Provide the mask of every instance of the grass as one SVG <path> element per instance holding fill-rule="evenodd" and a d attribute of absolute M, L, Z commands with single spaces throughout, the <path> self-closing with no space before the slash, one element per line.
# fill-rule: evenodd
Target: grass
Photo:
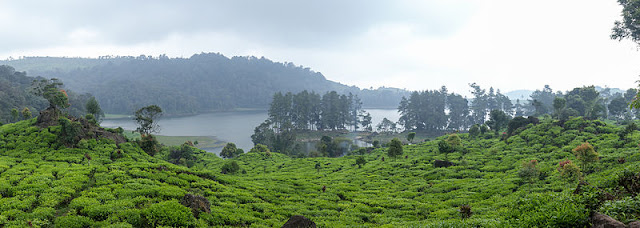
<path fill-rule="evenodd" d="M 222 147 L 227 143 L 219 140 L 213 136 L 173 136 L 155 135 L 158 141 L 166 146 L 174 146 L 181 145 L 187 141 L 195 142 L 197 141 L 198 143 L 196 147 L 201 149 L 206 148 L 211 148 Z M 132 140 L 139 139 L 140 135 L 139 133 L 125 130 L 124 135 L 128 138 Z"/>

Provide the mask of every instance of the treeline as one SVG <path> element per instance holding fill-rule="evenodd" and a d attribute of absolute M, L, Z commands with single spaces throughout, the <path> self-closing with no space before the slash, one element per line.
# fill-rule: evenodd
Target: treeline
<path fill-rule="evenodd" d="M 491 88 L 487 91 L 474 83 L 470 85 L 473 97 L 469 99 L 453 93 L 449 93 L 444 85 L 440 90 L 431 90 L 414 92 L 407 98 L 403 98 L 398 108 L 401 116 L 397 124 L 402 126 L 404 130 L 437 132 L 439 131 L 466 130 L 475 125 L 495 125 L 491 129 L 502 126 L 496 124 L 496 119 L 505 118 L 509 119 L 516 116 L 532 116 L 539 117 L 547 115 L 560 120 L 567 120 L 572 117 L 582 116 L 588 119 L 600 119 L 629 120 L 637 118 L 639 114 L 636 110 L 629 110 L 629 104 L 636 95 L 637 91 L 631 88 L 624 93 L 612 93 L 610 89 L 603 89 L 599 91 L 595 86 L 578 87 L 566 92 L 554 91 L 547 85 L 541 90 L 537 90 L 531 94 L 530 99 L 524 101 L 516 100 L 515 104 L 498 90 Z M 393 124 L 388 121 L 380 125 L 379 129 L 386 129 Z"/>
<path fill-rule="evenodd" d="M 14 65 L 18 69 L 50 78 L 58 78 L 64 81 L 70 89 L 83 92 L 91 92 L 97 99 L 106 113 L 123 114 L 132 114 L 137 108 L 152 104 L 160 105 L 167 115 L 200 113 L 217 110 L 228 110 L 236 108 L 268 108 L 273 94 L 279 91 L 297 93 L 304 90 L 321 92 L 335 91 L 346 94 L 350 92 L 360 97 L 365 106 L 378 107 L 395 107 L 402 96 L 407 95 L 407 91 L 391 88 L 367 89 L 363 90 L 327 80 L 321 73 L 313 71 L 309 68 L 289 63 L 274 62 L 263 57 L 236 57 L 228 58 L 218 53 L 204 53 L 194 55 L 189 58 L 169 58 L 164 55 L 157 57 L 146 56 L 132 57 L 115 57 L 107 56 L 96 59 L 39 57 L 5 61 L 4 63 Z"/>
<path fill-rule="evenodd" d="M 294 94 L 290 92 L 284 94 L 279 92 L 274 94 L 268 113 L 269 117 L 265 122 L 255 128 L 254 133 L 251 137 L 254 144 L 262 144 L 267 146 L 270 150 L 290 155 L 299 155 L 301 152 L 301 145 L 296 142 L 296 135 L 294 131 L 305 130 L 358 130 L 361 126 L 371 131 L 371 115 L 362 110 L 362 103 L 358 96 L 351 94 L 339 94 L 335 91 L 328 92 L 323 95 L 313 92 L 304 91 Z"/>
<path fill-rule="evenodd" d="M 45 79 L 41 77 L 30 77 L 24 72 L 18 72 L 12 66 L 0 65 L 0 123 L 10 123 L 34 116 L 37 116 L 39 112 L 47 108 L 49 102 L 41 96 L 35 95 L 33 85 L 34 81 L 40 81 Z M 66 90 L 70 106 L 63 110 L 73 116 L 82 116 L 86 114 L 85 105 L 92 96 L 89 94 L 79 94 L 69 90 Z"/>
<path fill-rule="evenodd" d="M 349 128 L 356 131 L 361 123 L 364 127 L 370 127 L 370 115 L 362 110 L 362 102 L 357 96 L 350 93 L 347 95 L 344 94 L 340 95 L 335 91 L 328 92 L 321 96 L 314 92 L 305 91 L 295 94 L 290 92 L 283 94 L 279 92 L 274 94 L 268 113 L 269 117 L 268 121 L 273 127 L 281 130 L 293 128 L 299 130 L 323 130 L 327 129 L 332 130 L 345 129 Z"/>

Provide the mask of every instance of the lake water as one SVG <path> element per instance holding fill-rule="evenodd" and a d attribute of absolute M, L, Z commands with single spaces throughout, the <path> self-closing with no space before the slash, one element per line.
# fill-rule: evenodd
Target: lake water
<path fill-rule="evenodd" d="M 162 118 L 157 121 L 160 126 L 159 135 L 174 136 L 213 136 L 220 140 L 235 143 L 237 147 L 247 151 L 254 147 L 250 137 L 253 134 L 254 128 L 266 120 L 268 116 L 267 111 L 233 111 L 231 112 L 218 112 L 202 114 L 192 116 L 169 118 Z M 399 119 L 399 115 L 396 109 L 364 109 L 371 114 L 374 128 L 379 123 L 385 118 L 395 122 Z M 107 119 L 102 122 L 101 126 L 110 128 L 121 127 L 127 130 L 133 130 L 137 127 L 135 123 L 132 119 Z M 209 148 L 208 151 L 213 152 L 217 154 L 222 148 Z M 363 145 L 361 141 L 355 143 Z"/>

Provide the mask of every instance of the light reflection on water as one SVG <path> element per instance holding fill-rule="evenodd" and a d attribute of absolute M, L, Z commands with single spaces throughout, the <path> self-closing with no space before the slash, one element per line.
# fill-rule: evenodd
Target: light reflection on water
<path fill-rule="evenodd" d="M 169 118 L 163 118 L 158 121 L 161 129 L 159 135 L 174 136 L 213 136 L 220 140 L 235 143 L 237 147 L 247 151 L 254 147 L 250 137 L 253 134 L 254 128 L 264 121 L 268 116 L 267 111 L 233 111 L 231 112 L 218 112 L 202 114 L 192 116 Z M 366 109 L 372 116 L 373 127 L 382 121 L 385 117 L 394 122 L 398 120 L 399 116 L 396 109 Z M 101 126 L 110 128 L 121 127 L 127 130 L 133 130 L 137 127 L 135 123 L 132 119 L 110 119 L 102 121 Z M 208 148 L 205 150 L 218 154 L 222 148 Z M 369 145 L 362 141 L 354 140 L 355 144 L 361 147 Z M 314 149 L 316 145 L 307 145 L 306 148 Z"/>

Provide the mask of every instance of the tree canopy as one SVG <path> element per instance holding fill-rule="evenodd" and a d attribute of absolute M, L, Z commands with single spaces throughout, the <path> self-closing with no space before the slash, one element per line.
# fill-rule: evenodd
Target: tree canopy
<path fill-rule="evenodd" d="M 134 120 L 138 123 L 139 127 L 135 130 L 142 135 L 150 135 L 151 133 L 155 133 L 159 131 L 159 125 L 157 124 L 157 120 L 162 114 L 162 110 L 159 106 L 155 105 L 150 105 L 139 109 L 135 112 L 135 116 Z"/>

